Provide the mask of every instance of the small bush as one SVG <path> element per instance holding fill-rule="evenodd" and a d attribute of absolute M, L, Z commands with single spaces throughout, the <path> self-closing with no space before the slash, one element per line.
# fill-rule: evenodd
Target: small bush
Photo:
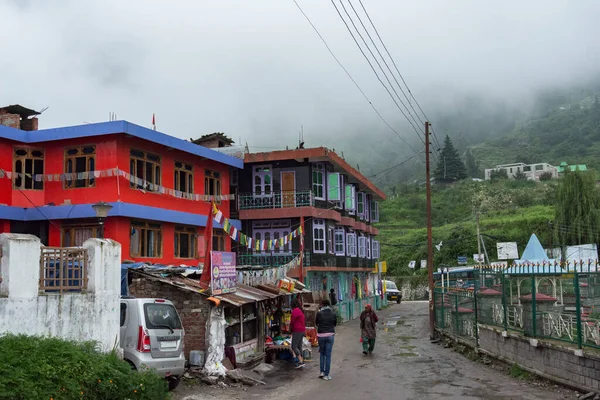
<path fill-rule="evenodd" d="M 551 172 L 545 172 L 541 174 L 539 178 L 540 181 L 548 181 L 552 180 L 553 176 Z"/>
<path fill-rule="evenodd" d="M 105 354 L 97 351 L 94 342 L 79 343 L 55 338 L 46 338 L 21 335 L 7 335 L 0 338 L 0 399 L 25 400 L 53 399 L 60 400 L 132 399 L 149 400 L 163 400 L 169 398 L 167 382 L 151 371 L 137 372 L 126 362 L 122 360 L 114 353 Z"/>
<path fill-rule="evenodd" d="M 530 378 L 530 374 L 519 366 L 518 364 L 513 364 L 509 371 L 509 375 L 514 378 L 522 380 L 529 380 Z"/>

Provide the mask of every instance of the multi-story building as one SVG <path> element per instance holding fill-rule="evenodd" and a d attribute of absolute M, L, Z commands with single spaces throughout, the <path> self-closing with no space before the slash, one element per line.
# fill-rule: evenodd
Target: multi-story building
<path fill-rule="evenodd" d="M 198 265 L 204 258 L 204 232 L 210 207 L 209 196 L 229 196 L 230 171 L 243 167 L 242 160 L 187 141 L 124 121 L 116 121 L 50 129 L 38 130 L 37 112 L 20 106 L 0 107 L 0 232 L 28 233 L 36 235 L 48 246 L 80 246 L 87 238 L 102 236 L 121 242 L 123 259 L 168 264 Z M 231 251 L 230 238 L 215 223 L 213 249 Z M 104 220 L 93 206 L 106 203 L 110 209 Z M 230 220 L 235 227 L 241 228 L 239 220 Z M 229 217 L 228 206 L 222 211 Z"/>
<path fill-rule="evenodd" d="M 529 180 L 534 180 L 539 181 L 541 176 L 546 173 L 551 174 L 552 179 L 558 178 L 559 169 L 558 168 L 547 163 L 528 164 L 522 163 L 515 163 L 511 164 L 498 165 L 494 168 L 485 170 L 485 179 L 490 180 L 493 172 L 503 170 L 505 171 L 509 179 L 513 179 L 520 174 L 522 174 Z"/>
<path fill-rule="evenodd" d="M 376 238 L 379 230 L 372 225 L 379 220 L 379 201 L 385 199 L 385 194 L 364 176 L 333 151 L 323 148 L 298 149 L 246 154 L 243 171 L 239 171 L 237 205 L 243 231 L 255 240 L 275 240 L 286 236 L 300 225 L 302 216 L 304 220 L 305 249 L 302 272 L 304 281 L 311 290 L 329 290 L 333 288 L 340 298 L 341 312 L 347 318 L 353 318 L 355 299 L 373 295 L 375 282 L 371 273 L 380 255 L 380 246 Z M 277 248 L 265 250 L 250 250 L 238 248 L 238 265 L 278 266 L 293 260 L 300 250 L 300 240 L 295 240 Z M 300 269 L 294 269 L 288 276 L 299 277 Z"/>

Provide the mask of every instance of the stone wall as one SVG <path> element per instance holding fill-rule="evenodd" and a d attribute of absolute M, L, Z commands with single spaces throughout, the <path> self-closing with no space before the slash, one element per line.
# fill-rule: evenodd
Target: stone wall
<path fill-rule="evenodd" d="M 600 355 L 592 352 L 578 350 L 572 347 L 548 342 L 541 339 L 529 339 L 517 334 L 509 333 L 504 335 L 500 329 L 479 325 L 479 349 L 488 354 L 510 363 L 515 363 L 530 371 L 548 379 L 570 386 L 591 391 L 600 391 Z"/>

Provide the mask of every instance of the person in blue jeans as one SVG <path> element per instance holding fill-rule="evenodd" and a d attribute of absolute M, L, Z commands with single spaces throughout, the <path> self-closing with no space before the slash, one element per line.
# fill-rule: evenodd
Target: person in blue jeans
<path fill-rule="evenodd" d="M 331 308 L 330 302 L 329 298 L 322 301 L 322 305 L 316 316 L 317 335 L 318 339 L 320 356 L 320 373 L 319 378 L 326 380 L 331 380 L 330 372 L 332 351 L 334 342 L 335 330 L 337 323 L 337 317 Z"/>

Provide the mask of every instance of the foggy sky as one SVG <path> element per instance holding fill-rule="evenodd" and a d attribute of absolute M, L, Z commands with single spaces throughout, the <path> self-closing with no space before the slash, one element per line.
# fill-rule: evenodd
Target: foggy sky
<path fill-rule="evenodd" d="M 3 39 L 0 59 L 0 105 L 18 103 L 38 110 L 50 106 L 40 118 L 40 129 L 108 120 L 108 112 L 115 112 L 119 118 L 149 127 L 155 112 L 158 130 L 186 139 L 219 130 L 256 148 L 295 145 L 302 124 L 308 146 L 331 145 L 342 135 L 369 129 L 376 138 L 396 144 L 400 141 L 385 127 L 332 57 L 291 0 L 181 0 L 169 2 L 154 0 L 0 0 L 0 34 Z M 362 0 L 418 101 L 434 122 L 437 109 L 451 107 L 464 93 L 479 93 L 518 102 L 527 98 L 534 88 L 577 81 L 598 73 L 600 58 L 600 28 L 597 23 L 600 2 L 593 0 L 540 0 L 491 2 L 478 0 Z M 353 42 L 329 0 L 297 0 L 334 51 L 386 119 L 408 139 L 416 135 L 401 122 L 401 116 Z"/>

